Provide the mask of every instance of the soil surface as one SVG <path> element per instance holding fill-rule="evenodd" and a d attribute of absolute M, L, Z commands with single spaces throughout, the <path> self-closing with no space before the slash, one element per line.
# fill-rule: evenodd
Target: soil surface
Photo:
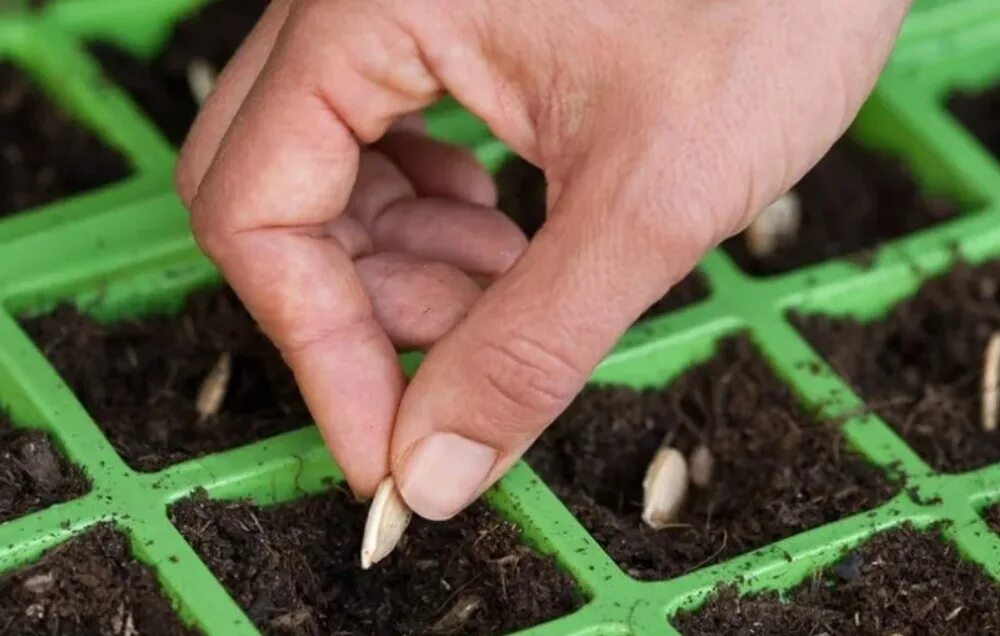
<path fill-rule="evenodd" d="M 836 428 L 816 422 L 798 405 L 790 390 L 779 382 L 744 335 L 723 341 L 716 356 L 688 371 L 662 390 L 636 391 L 621 387 L 591 388 L 585 391 L 527 453 L 528 461 L 612 557 L 629 575 L 646 580 L 671 578 L 760 547 L 802 531 L 874 507 L 888 499 L 895 491 L 880 472 L 846 449 Z M 642 482 L 649 462 L 663 441 L 688 456 L 699 443 L 707 445 L 714 458 L 714 473 L 707 489 L 691 488 L 676 527 L 655 531 L 641 521 Z"/>
<path fill-rule="evenodd" d="M 66 115 L 38 89 L 34 87 L 30 78 L 8 64 L 0 64 L 0 217 L 31 208 L 117 181 L 129 175 L 130 169 L 125 159 L 102 143 L 95 135 Z"/>
<path fill-rule="evenodd" d="M 229 289 L 192 294 L 179 316 L 152 316 L 102 325 L 65 304 L 49 315 L 26 320 L 25 327 L 128 464 L 140 471 L 153 471 L 183 460 L 239 446 L 308 424 L 311 420 L 292 376 L 283 359 Z M 195 410 L 195 400 L 203 381 L 225 351 L 231 355 L 231 379 L 219 413 L 202 421 Z"/>
<path fill-rule="evenodd" d="M 181 144 L 199 108 L 191 94 L 187 79 L 187 67 L 195 60 L 204 60 L 220 72 L 250 31 L 268 4 L 268 0 L 216 0 L 195 14 L 177 24 L 170 38 L 159 54 L 147 62 L 137 59 L 129 53 L 108 43 L 94 43 L 90 49 L 99 60 L 110 79 L 127 90 L 172 143 Z"/>
<path fill-rule="evenodd" d="M 981 377 L 985 348 L 992 333 L 1000 330 L 1000 261 L 976 269 L 960 263 L 950 273 L 926 282 L 919 293 L 896 306 L 884 320 L 863 324 L 854 320 L 812 316 L 796 316 L 794 320 L 810 342 L 853 387 L 872 410 L 890 424 L 917 453 L 937 471 L 958 472 L 981 467 L 1000 460 L 1000 431 L 988 433 L 981 428 Z"/>
<path fill-rule="evenodd" d="M 1000 86 L 981 93 L 958 93 L 949 100 L 948 107 L 957 119 L 975 135 L 995 156 L 1000 157 Z"/>
<path fill-rule="evenodd" d="M 15 429 L 5 415 L 0 411 L 0 523 L 43 509 L 53 504 L 71 500 L 89 492 L 89 483 L 80 469 L 66 461 L 47 434 L 41 431 L 32 429 Z"/>
<path fill-rule="evenodd" d="M 839 563 L 806 580 L 791 592 L 789 602 L 784 603 L 773 593 L 738 598 L 731 588 L 723 590 L 697 612 L 677 615 L 673 622 L 685 636 L 732 634 L 752 634 L 756 636 L 859 634 L 874 636 L 928 634 L 941 635 L 1000 634 L 1000 590 L 977 565 L 962 560 L 955 547 L 933 532 L 922 532 L 905 527 L 880 535 L 857 550 L 847 553 Z"/>
<path fill-rule="evenodd" d="M 724 247 L 742 269 L 754 275 L 777 274 L 837 257 L 850 255 L 865 256 L 858 251 L 875 248 L 881 243 L 936 224 L 958 215 L 958 206 L 941 199 L 926 199 L 920 192 L 909 170 L 898 160 L 863 148 L 846 137 L 838 142 L 829 152 L 793 189 L 801 201 L 801 227 L 795 243 L 780 247 L 766 257 L 754 257 L 747 250 L 743 234 L 724 242 Z"/>
<path fill-rule="evenodd" d="M 1000 504 L 987 510 L 985 514 L 985 519 L 992 529 L 999 533 L 1000 533 Z"/>
<path fill-rule="evenodd" d="M 72 634 L 78 636 L 121 636 L 127 634 L 141 634 L 145 636 L 176 636 L 196 633 L 181 624 L 151 571 L 132 557 L 128 540 L 108 525 L 101 525 L 47 552 L 39 561 L 0 577 L 0 633 L 21 636 L 49 636 L 55 634 Z"/>
<path fill-rule="evenodd" d="M 546 210 L 546 185 L 544 173 L 538 168 L 518 157 L 513 157 L 502 166 L 495 176 L 499 191 L 499 208 L 518 224 L 528 237 L 533 237 L 545 220 Z M 661 315 L 706 299 L 710 293 L 707 283 L 701 274 L 697 270 L 686 277 L 641 316 L 640 320 Z"/>
<path fill-rule="evenodd" d="M 366 573 L 359 565 L 360 541 L 368 507 L 339 490 L 289 503 L 262 508 L 245 502 L 213 502 L 200 495 L 179 503 L 171 509 L 172 520 L 260 630 L 268 634 L 361 634 L 382 636 L 400 634 L 503 634 L 570 613 L 581 605 L 572 581 L 553 564 L 520 544 L 518 530 L 477 503 L 451 522 L 431 523 L 415 519 L 395 552 Z"/>

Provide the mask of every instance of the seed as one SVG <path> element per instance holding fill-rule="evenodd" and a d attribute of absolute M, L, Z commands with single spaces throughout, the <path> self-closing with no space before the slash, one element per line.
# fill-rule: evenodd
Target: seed
<path fill-rule="evenodd" d="M 483 603 L 482 598 L 474 594 L 461 596 L 447 612 L 429 628 L 432 634 L 455 634 L 461 632 L 464 627 Z"/>
<path fill-rule="evenodd" d="M 23 582 L 23 587 L 29 592 L 36 595 L 41 595 L 46 593 L 51 590 L 55 583 L 55 578 L 51 572 L 34 575 Z"/>
<path fill-rule="evenodd" d="M 217 71 L 207 60 L 199 58 L 191 61 L 186 70 L 187 80 L 190 92 L 195 100 L 199 105 L 203 104 L 215 86 L 217 79 Z"/>
<path fill-rule="evenodd" d="M 676 518 L 684 502 L 688 486 L 688 472 L 686 460 L 681 452 L 669 447 L 663 447 L 657 453 L 647 469 L 643 484 L 644 494 L 642 519 L 649 526 L 655 529 L 661 529 L 671 524 Z"/>
<path fill-rule="evenodd" d="M 227 352 L 223 352 L 213 367 L 206 376 L 202 383 L 197 396 L 195 406 L 200 421 L 204 421 L 218 413 L 225 399 L 231 377 L 231 355 Z"/>
<path fill-rule="evenodd" d="M 379 485 L 374 496 L 365 525 L 361 551 L 361 563 L 363 569 L 367 569 L 390 554 L 399 542 L 412 517 L 412 512 L 406 504 L 395 486 L 393 478 L 388 476 Z"/>
<path fill-rule="evenodd" d="M 982 375 L 981 395 L 981 425 L 984 431 L 993 431 L 997 428 L 998 420 L 998 400 L 1000 400 L 1000 389 L 997 382 L 1000 381 L 1000 332 L 994 332 L 989 339 L 984 356 Z"/>
<path fill-rule="evenodd" d="M 704 444 L 699 444 L 693 451 L 688 459 L 690 479 L 691 483 L 700 488 L 705 488 L 710 484 L 714 467 L 714 458 L 708 446 Z"/>
<path fill-rule="evenodd" d="M 801 221 L 801 203 L 799 198 L 793 191 L 789 191 L 758 214 L 744 233 L 745 242 L 748 252 L 753 256 L 759 258 L 769 256 L 779 247 L 793 241 L 798 234 Z"/>

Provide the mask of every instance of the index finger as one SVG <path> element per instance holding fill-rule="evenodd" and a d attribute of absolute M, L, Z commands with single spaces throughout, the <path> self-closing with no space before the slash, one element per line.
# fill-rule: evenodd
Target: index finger
<path fill-rule="evenodd" d="M 372 315 L 372 308 L 347 254 L 322 228 L 346 206 L 357 173 L 358 141 L 376 139 L 396 116 L 422 107 L 435 98 L 438 88 L 430 74 L 413 65 L 420 57 L 398 26 L 375 13 L 369 3 L 301 3 L 291 12 L 269 59 L 233 121 L 190 207 L 195 237 L 281 351 L 294 372 L 312 414 L 356 494 L 369 495 L 388 471 L 388 441 L 404 383 L 393 347 Z M 390 44 L 372 56 L 372 39 Z"/>

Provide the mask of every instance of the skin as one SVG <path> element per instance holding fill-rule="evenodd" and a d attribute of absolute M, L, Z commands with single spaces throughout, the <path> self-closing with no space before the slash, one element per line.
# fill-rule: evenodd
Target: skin
<path fill-rule="evenodd" d="M 906 0 L 588 0 L 275 0 L 221 77 L 183 147 L 176 178 L 199 244 L 218 266 L 293 369 L 312 414 L 357 496 L 370 496 L 381 479 L 392 473 L 410 507 L 426 518 L 445 519 L 459 512 L 504 473 L 581 389 L 589 373 L 631 323 L 689 271 L 706 251 L 745 227 L 756 213 L 791 187 L 847 128 L 877 78 L 910 2 Z M 447 92 L 484 120 L 499 139 L 545 171 L 548 184 L 548 221 L 531 243 L 496 209 L 496 186 L 467 152 L 426 138 L 417 112 Z M 398 366 L 395 349 L 425 349 L 426 360 L 408 386 Z"/>

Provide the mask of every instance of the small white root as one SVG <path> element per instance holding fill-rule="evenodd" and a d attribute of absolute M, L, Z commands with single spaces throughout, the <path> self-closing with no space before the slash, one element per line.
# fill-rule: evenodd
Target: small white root
<path fill-rule="evenodd" d="M 657 530 L 666 527 L 675 521 L 686 497 L 688 486 L 688 470 L 687 463 L 682 453 L 670 447 L 663 447 L 657 453 L 648 467 L 643 484 L 644 492 L 642 520 L 649 526 Z"/>
<path fill-rule="evenodd" d="M 996 430 L 998 423 L 998 401 L 1000 401 L 1000 363 L 1000 332 L 994 332 L 989 339 L 985 352 L 983 363 L 981 393 L 981 425 L 984 431 L 988 432 Z"/>
<path fill-rule="evenodd" d="M 714 458 L 708 446 L 704 444 L 699 444 L 692 452 L 689 458 L 688 463 L 691 483 L 700 488 L 706 488 L 710 484 L 714 468 Z"/>
<path fill-rule="evenodd" d="M 798 234 L 801 222 L 801 203 L 799 198 L 793 191 L 789 191 L 760 212 L 745 231 L 744 236 L 747 249 L 750 254 L 757 258 L 767 257 L 780 247 L 794 241 Z"/>
<path fill-rule="evenodd" d="M 391 553 L 402 537 L 412 517 L 412 512 L 406 504 L 396 487 L 392 477 L 388 477 L 380 483 L 373 498 L 365 526 L 361 550 L 361 564 L 363 569 L 368 569 L 374 564 L 379 562 Z"/>
<path fill-rule="evenodd" d="M 206 60 L 200 58 L 191 61 L 186 70 L 187 80 L 190 92 L 195 100 L 199 105 L 203 104 L 213 89 L 216 83 L 218 74 L 215 68 Z"/>
<path fill-rule="evenodd" d="M 231 355 L 227 352 L 222 352 L 216 363 L 206 376 L 201 385 L 195 403 L 195 408 L 199 418 L 202 422 L 218 413 L 225 399 L 231 377 L 232 369 Z"/>

